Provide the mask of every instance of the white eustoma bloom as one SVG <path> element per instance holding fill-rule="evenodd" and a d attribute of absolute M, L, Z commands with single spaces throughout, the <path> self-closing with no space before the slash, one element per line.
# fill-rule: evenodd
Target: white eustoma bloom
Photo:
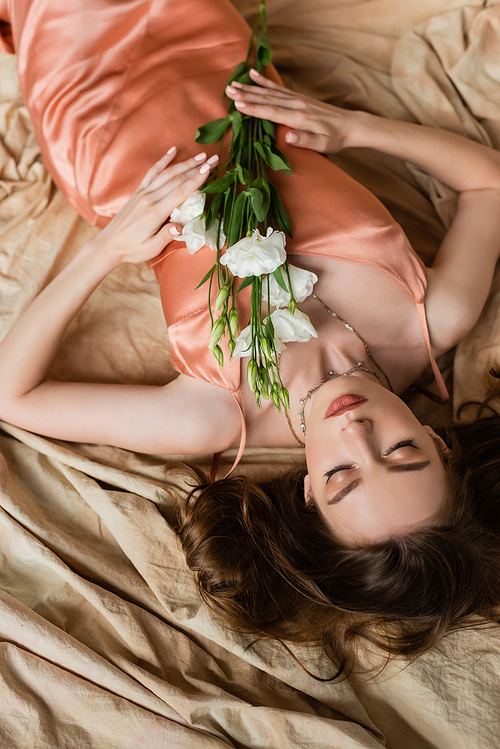
<path fill-rule="evenodd" d="M 235 348 L 231 358 L 238 359 L 251 356 L 252 352 L 252 333 L 251 326 L 247 326 L 235 340 Z M 275 335 L 274 343 L 277 353 L 283 351 L 286 347 L 282 340 Z M 265 325 L 266 320 L 264 320 Z"/>
<path fill-rule="evenodd" d="M 299 310 L 292 313 L 287 309 L 277 308 L 271 315 L 271 320 L 274 326 L 275 336 L 284 343 L 296 341 L 305 342 L 318 335 L 308 316 Z"/>
<path fill-rule="evenodd" d="M 212 227 L 207 231 L 205 228 L 205 220 L 201 215 L 189 221 L 183 228 L 181 236 L 172 238 L 178 241 L 185 241 L 189 252 L 193 254 L 204 246 L 208 246 L 212 250 L 217 250 L 217 237 L 219 222 L 217 218 Z M 219 249 L 223 247 L 226 239 L 221 229 L 219 244 Z"/>
<path fill-rule="evenodd" d="M 226 265 L 234 276 L 242 278 L 272 273 L 286 260 L 285 243 L 286 239 L 283 232 L 273 231 L 270 226 L 265 237 L 261 235 L 258 229 L 254 230 L 251 236 L 245 237 L 230 247 L 220 259 L 221 263 Z"/>
<path fill-rule="evenodd" d="M 190 195 L 179 208 L 173 210 L 170 217 L 170 222 L 182 224 L 183 226 L 193 219 L 200 217 L 204 210 L 206 199 L 206 194 L 199 191 L 196 191 Z"/>
<path fill-rule="evenodd" d="M 312 294 L 314 284 L 318 281 L 318 277 L 312 272 L 294 266 L 289 264 L 288 267 L 295 301 L 299 303 L 303 301 Z M 269 278 L 270 304 L 276 307 L 287 307 L 290 301 L 290 294 L 279 286 L 273 274 Z M 267 302 L 267 284 L 263 285 L 263 299 Z M 289 285 L 288 276 L 283 268 L 283 275 L 286 285 Z"/>
<path fill-rule="evenodd" d="M 178 237 L 172 237 L 177 241 L 184 241 L 190 254 L 195 254 L 202 246 L 207 246 L 212 250 L 217 250 L 217 238 L 219 223 L 217 218 L 212 226 L 207 232 L 205 228 L 205 220 L 202 215 L 204 210 L 206 199 L 206 194 L 197 191 L 190 195 L 179 208 L 174 210 L 171 214 L 170 219 L 171 223 L 180 223 L 183 227 L 182 234 Z M 224 246 L 226 239 L 221 229 L 219 241 L 219 250 Z"/>
<path fill-rule="evenodd" d="M 251 351 L 252 341 L 252 333 L 251 326 L 247 326 L 235 339 L 235 348 L 232 355 L 232 359 L 239 359 L 243 357 L 247 357 L 251 356 L 252 350 Z"/>

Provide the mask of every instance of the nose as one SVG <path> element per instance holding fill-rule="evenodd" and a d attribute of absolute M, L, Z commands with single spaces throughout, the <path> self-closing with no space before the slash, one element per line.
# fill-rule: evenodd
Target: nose
<path fill-rule="evenodd" d="M 342 428 L 342 431 L 357 432 L 359 431 L 364 432 L 371 432 L 373 427 L 373 423 L 369 418 L 363 417 L 356 415 L 355 411 L 350 411 L 352 412 L 348 412 L 344 415 L 345 423 Z"/>
<path fill-rule="evenodd" d="M 377 452 L 375 437 L 373 433 L 373 424 L 371 419 L 359 417 L 353 415 L 349 418 L 346 418 L 346 422 L 341 431 L 343 434 L 344 442 L 353 452 L 357 456 L 359 461 L 371 462 L 375 459 Z"/>

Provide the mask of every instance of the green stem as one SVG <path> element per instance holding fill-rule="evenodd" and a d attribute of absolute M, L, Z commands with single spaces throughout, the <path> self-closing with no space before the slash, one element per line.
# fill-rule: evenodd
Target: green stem
<path fill-rule="evenodd" d="M 291 301 L 295 301 L 294 294 L 293 296 L 293 291 L 290 274 L 288 261 L 286 259 L 285 264 L 285 268 L 288 280 L 289 290 Z"/>

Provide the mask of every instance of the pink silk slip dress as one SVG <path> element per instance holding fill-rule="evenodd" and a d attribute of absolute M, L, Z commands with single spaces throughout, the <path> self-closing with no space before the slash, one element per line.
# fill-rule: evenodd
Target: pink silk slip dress
<path fill-rule="evenodd" d="M 20 83 L 43 158 L 55 182 L 70 203 L 82 216 L 103 228 L 134 191 L 150 166 L 175 144 L 181 161 L 203 150 L 193 141 L 199 125 L 227 115 L 227 99 L 223 98 L 224 87 L 235 65 L 246 58 L 250 29 L 230 0 L 0 0 L 0 49 L 17 54 Z M 292 164 L 293 176 L 274 171 L 271 177 L 292 219 L 294 238 L 287 241 L 288 254 L 321 256 L 380 267 L 401 283 L 415 301 L 422 331 L 443 401 L 449 396 L 432 353 L 424 305 L 427 272 L 400 227 L 373 195 L 320 154 L 289 146 L 284 139 L 287 128 L 278 126 L 278 145 Z M 242 414 L 243 433 L 238 460 L 244 447 L 245 429 L 240 396 L 240 361 L 227 361 L 221 370 L 207 346 L 210 334 L 206 287 L 194 289 L 214 261 L 214 255 L 206 246 L 192 257 L 183 242 L 174 242 L 149 265 L 157 276 L 170 340 L 172 362 L 177 371 L 231 390 Z M 241 320 L 243 324 L 249 300 L 241 294 Z M 276 71 L 269 65 L 265 74 L 280 82 Z M 217 146 L 202 147 L 212 154 Z"/>

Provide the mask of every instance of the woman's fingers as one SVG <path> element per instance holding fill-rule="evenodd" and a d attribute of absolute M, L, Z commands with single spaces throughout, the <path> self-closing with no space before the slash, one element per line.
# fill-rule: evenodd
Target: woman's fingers
<path fill-rule="evenodd" d="M 276 103 L 281 106 L 293 108 L 301 105 L 301 98 L 296 94 L 284 89 L 272 90 L 259 86 L 253 86 L 241 84 L 234 82 L 226 87 L 226 94 L 236 102 L 241 101 L 255 103 Z"/>
<path fill-rule="evenodd" d="M 268 88 L 280 91 L 287 91 L 289 90 L 280 85 L 272 81 L 263 75 L 259 73 L 256 69 L 252 68 L 250 71 L 251 78 L 256 81 L 259 85 Z"/>
<path fill-rule="evenodd" d="M 235 106 L 243 114 L 247 114 L 262 119 L 267 119 L 275 123 L 282 124 L 292 128 L 301 129 L 306 126 L 306 120 L 303 112 L 294 109 L 290 109 L 276 104 L 251 103 L 235 101 Z"/>
<path fill-rule="evenodd" d="M 298 129 L 304 128 L 307 115 L 308 103 L 299 95 L 272 84 L 276 87 L 250 86 L 235 82 L 226 88 L 227 96 L 233 100 L 236 108 L 244 114 L 266 119 Z"/>
<path fill-rule="evenodd" d="M 148 171 L 145 175 L 139 186 L 139 190 L 149 186 L 154 179 L 162 172 L 175 157 L 177 150 L 176 146 L 172 146 L 165 155 L 160 158 Z"/>
<path fill-rule="evenodd" d="M 174 239 L 176 237 L 180 236 L 182 232 L 182 228 L 175 224 L 168 223 L 160 228 L 158 232 L 144 243 L 145 247 L 147 246 L 148 254 L 151 258 L 161 253 Z"/>
<path fill-rule="evenodd" d="M 206 179 L 209 172 L 215 162 L 210 163 L 206 162 L 199 168 L 192 169 L 176 178 L 170 181 L 150 196 L 159 213 L 167 216 L 176 208 L 180 207 L 185 200 L 194 192 L 200 188 Z"/>
<path fill-rule="evenodd" d="M 167 163 L 156 175 L 145 188 L 142 188 L 144 192 L 152 192 L 156 190 L 174 179 L 182 179 L 182 175 L 201 166 L 207 159 L 207 154 L 202 152 L 188 160 L 171 165 Z"/>
<path fill-rule="evenodd" d="M 165 174 L 158 177 L 145 194 L 149 196 L 153 204 L 178 191 L 181 196 L 192 187 L 191 191 L 185 196 L 187 197 L 201 186 L 205 180 L 211 168 L 213 168 L 218 161 L 218 156 L 213 156 L 200 166 L 200 162 L 194 158 L 185 163 L 185 169 L 179 173 L 172 176 Z M 174 205 L 172 209 L 178 207 L 178 205 Z M 184 197 L 179 204 L 183 202 Z"/>
<path fill-rule="evenodd" d="M 330 138 L 328 133 L 315 133 L 303 131 L 294 131 L 292 130 L 286 134 L 285 139 L 288 143 L 296 147 L 309 149 L 321 153 L 325 153 L 329 150 Z"/>

